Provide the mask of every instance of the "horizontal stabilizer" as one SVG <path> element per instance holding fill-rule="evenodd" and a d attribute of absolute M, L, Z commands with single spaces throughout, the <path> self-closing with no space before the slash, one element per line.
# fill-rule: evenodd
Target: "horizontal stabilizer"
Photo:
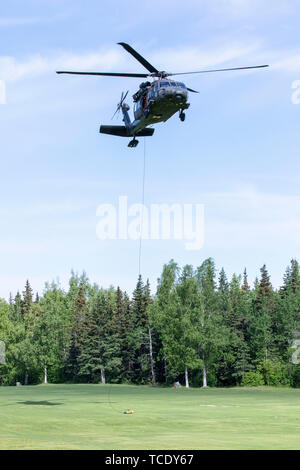
<path fill-rule="evenodd" d="M 122 126 L 100 125 L 100 133 L 118 136 L 123 137 L 129 137 L 133 136 L 133 133 L 124 126 Z M 134 134 L 137 136 L 152 136 L 154 132 L 154 128 L 145 128 Z"/>
<path fill-rule="evenodd" d="M 137 136 L 152 136 L 154 132 L 155 129 L 151 128 L 145 128 L 135 134 Z"/>
<path fill-rule="evenodd" d="M 121 126 L 101 125 L 100 128 L 100 133 L 118 136 L 124 137 L 128 137 L 131 135 L 130 134 L 125 126 Z"/>

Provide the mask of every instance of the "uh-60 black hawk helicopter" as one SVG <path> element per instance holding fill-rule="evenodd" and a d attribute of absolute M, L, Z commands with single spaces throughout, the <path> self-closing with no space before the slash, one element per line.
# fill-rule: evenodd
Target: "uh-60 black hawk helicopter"
<path fill-rule="evenodd" d="M 143 78 L 153 77 L 153 82 L 146 81 L 140 84 L 139 89 L 133 96 L 134 106 L 134 121 L 131 121 L 128 111 L 131 108 L 124 102 L 128 92 L 122 93 L 121 98 L 114 115 L 122 109 L 124 126 L 108 125 L 100 125 L 100 133 L 124 137 L 134 137 L 127 146 L 132 147 L 136 147 L 138 143 L 137 136 L 152 136 L 154 132 L 154 128 L 148 128 L 148 126 L 161 122 L 165 122 L 174 114 L 179 111 L 179 117 L 181 121 L 185 121 L 185 115 L 184 111 L 191 105 L 188 102 L 188 92 L 198 93 L 197 91 L 187 87 L 184 83 L 171 80 L 170 76 L 193 74 L 261 68 L 268 67 L 268 65 L 264 65 L 208 70 L 204 70 L 192 72 L 170 73 L 158 70 L 128 44 L 121 42 L 119 44 L 147 69 L 149 73 L 125 73 L 91 72 L 57 71 L 57 73 L 104 76 Z"/>

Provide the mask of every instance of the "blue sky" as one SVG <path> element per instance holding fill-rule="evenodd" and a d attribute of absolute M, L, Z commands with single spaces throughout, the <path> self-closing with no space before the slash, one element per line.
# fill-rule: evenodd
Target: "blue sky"
<path fill-rule="evenodd" d="M 136 149 L 127 149 L 127 140 L 98 134 L 100 123 L 109 124 L 122 91 L 129 90 L 129 98 L 137 90 L 140 79 L 57 76 L 54 70 L 65 69 L 96 71 L 145 71 L 117 42 L 128 42 L 159 69 L 176 72 L 270 63 L 270 69 L 182 77 L 188 86 L 200 91 L 199 95 L 189 95 L 190 106 L 183 124 L 176 115 L 166 123 L 157 125 L 154 136 L 146 141 L 146 170 L 145 203 L 205 204 L 205 244 L 200 251 L 187 251 L 183 240 L 144 240 L 142 246 L 142 275 L 150 278 L 153 290 L 164 263 L 173 258 L 181 265 L 188 263 L 197 266 L 207 257 L 213 257 L 219 270 L 223 265 L 229 277 L 247 267 L 251 283 L 259 273 L 259 268 L 266 262 L 275 288 L 279 286 L 285 269 L 291 258 L 299 258 L 300 208 L 299 179 L 299 130 L 300 106 L 291 103 L 293 81 L 300 80 L 299 1 L 254 0 L 168 1 L 136 2 L 81 0 L 12 0 L 1 5 L 0 28 L 0 79 L 6 83 L 6 104 L 0 106 L 1 172 L 0 201 L 1 226 L 0 237 L 0 296 L 4 297 L 23 289 L 26 279 L 30 279 L 34 289 L 41 291 L 45 282 L 58 278 L 65 287 L 71 270 L 86 271 L 91 281 L 106 287 L 117 284 L 131 292 L 135 285 L 138 273 L 138 241 L 128 240 L 101 241 L 96 237 L 97 207 L 103 203 L 117 204 L 120 195 L 127 195 L 129 204 L 141 202 L 143 161 L 143 139 Z"/>

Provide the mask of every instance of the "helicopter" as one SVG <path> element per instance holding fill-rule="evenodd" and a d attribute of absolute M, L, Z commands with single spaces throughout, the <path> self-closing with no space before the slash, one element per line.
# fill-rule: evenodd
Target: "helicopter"
<path fill-rule="evenodd" d="M 160 122 L 165 122 L 177 112 L 181 121 L 185 121 L 185 110 L 189 108 L 188 97 L 188 92 L 199 93 L 199 92 L 188 87 L 182 82 L 175 81 L 168 77 L 183 75 L 228 71 L 265 68 L 269 65 L 263 65 L 207 70 L 203 70 L 192 72 L 169 73 L 164 71 L 159 71 L 134 49 L 128 43 L 120 42 L 119 44 L 149 71 L 146 73 L 127 73 L 93 72 L 57 71 L 56 74 L 70 74 L 123 77 L 142 78 L 146 79 L 151 77 L 153 81 L 145 81 L 141 83 L 137 92 L 133 95 L 134 109 L 134 119 L 132 122 L 128 112 L 131 107 L 125 102 L 128 92 L 122 94 L 115 113 L 113 117 L 121 110 L 123 115 L 124 126 L 108 125 L 101 125 L 99 131 L 100 133 L 123 137 L 134 137 L 129 143 L 127 147 L 136 147 L 138 144 L 136 137 L 153 135 L 155 129 L 147 127 Z"/>

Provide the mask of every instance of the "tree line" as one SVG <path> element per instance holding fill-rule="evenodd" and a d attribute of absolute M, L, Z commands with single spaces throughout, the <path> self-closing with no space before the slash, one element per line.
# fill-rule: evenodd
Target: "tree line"
<path fill-rule="evenodd" d="M 90 283 L 85 273 L 81 274 L 71 273 L 68 289 L 64 290 L 58 282 L 47 283 L 42 295 L 35 295 L 28 280 L 23 292 L 10 297 L 9 303 L 0 298 L 0 338 L 5 344 L 5 364 L 0 364 L 0 380 L 3 385 L 23 384 L 75 382 L 94 383 L 125 383 L 161 385 L 170 385 L 176 380 L 188 386 L 231 386 L 238 385 L 251 386 L 264 385 L 300 387 L 300 367 L 293 344 L 300 330 L 300 283 L 299 262 L 292 260 L 286 270 L 281 287 L 274 290 L 265 264 L 260 270 L 260 278 L 255 280 L 253 287 L 249 286 L 246 268 L 242 276 L 234 274 L 229 281 L 224 269 L 217 273 L 214 260 L 209 257 L 198 268 L 188 265 L 181 268 L 172 260 L 163 267 L 155 295 L 151 294 L 150 285 L 139 276 L 131 298 L 117 286 L 104 289 Z"/>

